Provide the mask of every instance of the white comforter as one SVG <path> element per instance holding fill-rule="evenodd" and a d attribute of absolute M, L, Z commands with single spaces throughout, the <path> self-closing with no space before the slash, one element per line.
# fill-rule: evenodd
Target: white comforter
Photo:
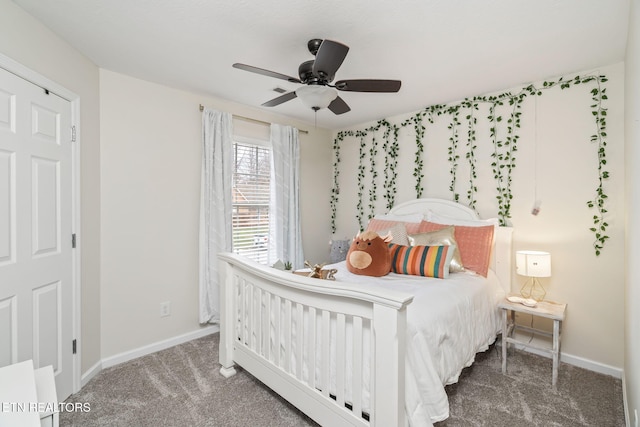
<path fill-rule="evenodd" d="M 464 273 L 451 273 L 448 279 L 436 279 L 390 273 L 386 276 L 379 278 L 350 274 L 343 262 L 325 267 L 337 269 L 336 280 L 354 283 L 367 283 L 388 286 L 412 293 L 415 299 L 407 308 L 406 391 L 406 412 L 411 426 L 429 426 L 448 417 L 449 413 L 448 401 L 444 386 L 456 382 L 463 368 L 471 365 L 477 352 L 485 351 L 495 339 L 500 327 L 497 302 L 505 294 L 494 272 L 490 270 L 487 278 Z"/>

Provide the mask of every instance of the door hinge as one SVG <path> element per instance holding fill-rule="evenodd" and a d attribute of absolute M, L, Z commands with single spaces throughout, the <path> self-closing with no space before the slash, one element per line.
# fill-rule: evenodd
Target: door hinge
<path fill-rule="evenodd" d="M 76 142 L 76 127 L 75 125 L 71 127 L 71 142 Z"/>
<path fill-rule="evenodd" d="M 75 339 L 73 339 L 72 344 L 72 353 L 75 354 L 77 353 L 77 340 Z"/>
<path fill-rule="evenodd" d="M 71 240 L 73 250 L 74 249 L 76 248 L 76 234 L 74 233 L 73 232 Z"/>

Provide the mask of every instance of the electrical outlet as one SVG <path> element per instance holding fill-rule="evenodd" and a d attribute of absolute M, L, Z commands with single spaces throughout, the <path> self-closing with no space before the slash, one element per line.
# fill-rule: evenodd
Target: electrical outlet
<path fill-rule="evenodd" d="M 170 303 L 169 301 L 165 302 L 160 303 L 160 317 L 165 317 L 170 316 L 171 312 L 171 308 Z"/>

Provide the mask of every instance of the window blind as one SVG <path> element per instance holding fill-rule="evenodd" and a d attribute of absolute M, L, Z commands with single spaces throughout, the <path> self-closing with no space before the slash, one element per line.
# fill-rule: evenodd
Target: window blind
<path fill-rule="evenodd" d="M 263 146 L 234 142 L 234 163 L 232 196 L 233 204 L 233 246 L 234 252 L 264 264 L 268 264 L 269 240 L 269 211 L 270 189 L 270 149 Z"/>

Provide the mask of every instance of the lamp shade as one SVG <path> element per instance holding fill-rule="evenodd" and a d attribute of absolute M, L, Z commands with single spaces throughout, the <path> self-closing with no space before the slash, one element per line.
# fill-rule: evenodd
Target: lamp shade
<path fill-rule="evenodd" d="M 550 253 L 539 251 L 516 251 L 516 273 L 520 275 L 532 277 L 551 277 L 551 260 Z"/>
<path fill-rule="evenodd" d="M 296 95 L 302 102 L 306 106 L 313 109 L 318 109 L 327 108 L 332 101 L 337 98 L 338 92 L 335 88 L 327 86 L 317 85 L 305 85 L 295 91 Z"/>

